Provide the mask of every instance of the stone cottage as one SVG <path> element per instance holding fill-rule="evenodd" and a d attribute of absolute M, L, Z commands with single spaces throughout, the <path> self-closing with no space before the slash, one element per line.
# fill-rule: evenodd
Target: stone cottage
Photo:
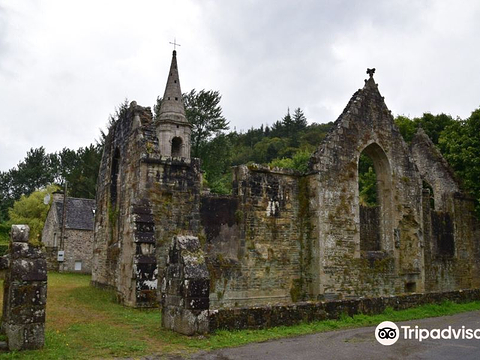
<path fill-rule="evenodd" d="M 47 260 L 49 270 L 65 272 L 72 272 L 91 273 L 93 252 L 95 200 L 69 197 L 65 199 L 63 193 L 57 191 L 53 196 L 52 204 L 47 216 L 42 233 L 42 242 L 46 248 Z"/>
<path fill-rule="evenodd" d="M 410 145 L 404 141 L 370 71 L 363 87 L 354 94 L 327 137 L 321 142 L 310 160 L 310 170 L 303 174 L 294 171 L 244 165 L 233 168 L 233 193 L 229 197 L 202 193 L 202 175 L 199 160 L 190 157 L 190 128 L 183 105 L 175 50 L 158 119 L 153 120 L 151 110 L 132 102 L 128 110 L 111 128 L 106 141 L 98 182 L 92 284 L 114 288 L 122 302 L 130 306 L 155 306 L 160 302 L 159 280 L 164 278 L 163 305 L 166 309 L 182 306 L 205 309 L 272 304 L 290 304 L 305 300 L 342 299 L 419 292 L 445 291 L 480 287 L 480 228 L 473 212 L 473 200 L 464 194 L 451 169 L 427 136 L 420 129 Z M 359 199 L 359 159 L 362 154 L 370 158 L 376 173 L 377 206 L 372 209 L 361 206 Z M 202 264 L 197 276 L 189 269 L 180 270 L 178 256 L 185 256 Z M 198 277 L 195 290 L 179 280 L 188 273 Z M 176 291 L 190 299 L 185 306 Z"/>

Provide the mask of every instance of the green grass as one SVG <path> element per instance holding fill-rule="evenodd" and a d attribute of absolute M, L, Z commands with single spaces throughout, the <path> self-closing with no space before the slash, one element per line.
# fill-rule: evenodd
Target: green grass
<path fill-rule="evenodd" d="M 89 283 L 91 277 L 83 275 L 49 273 L 46 332 L 46 343 L 44 349 L 35 351 L 16 352 L 0 355 L 0 359 L 78 359 L 128 357 L 138 357 L 151 354 L 185 354 L 200 350 L 210 350 L 279 338 L 363 326 L 375 326 L 384 320 L 399 321 L 454 314 L 467 311 L 480 310 L 480 301 L 464 304 L 446 302 L 440 305 L 427 305 L 401 311 L 389 309 L 382 314 L 373 316 L 359 315 L 352 317 L 345 316 L 338 320 L 330 320 L 311 323 L 304 323 L 289 327 L 279 327 L 262 330 L 220 331 L 209 336 L 187 337 L 161 328 L 159 309 L 146 310 L 127 308 L 115 303 L 115 295 L 111 292 L 91 287 Z"/>

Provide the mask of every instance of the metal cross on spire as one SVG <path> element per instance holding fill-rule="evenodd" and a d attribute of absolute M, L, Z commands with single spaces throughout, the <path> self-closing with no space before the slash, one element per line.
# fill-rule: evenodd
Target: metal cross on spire
<path fill-rule="evenodd" d="M 174 52 L 176 50 L 176 46 L 182 46 L 180 44 L 176 43 L 176 38 L 174 38 L 174 42 L 168 42 L 173 45 L 174 45 Z"/>

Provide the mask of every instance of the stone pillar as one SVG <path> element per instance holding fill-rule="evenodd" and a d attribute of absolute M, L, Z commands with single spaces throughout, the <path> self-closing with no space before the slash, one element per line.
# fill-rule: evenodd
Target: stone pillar
<path fill-rule="evenodd" d="M 209 273 L 205 262 L 205 258 L 198 238 L 191 236 L 175 236 L 172 241 L 169 249 L 167 263 L 162 284 L 162 326 L 175 331 L 186 335 L 203 334 L 208 333 L 209 326 L 208 324 L 209 294 L 210 284 Z"/>
<path fill-rule="evenodd" d="M 17 350 L 38 349 L 43 347 L 45 339 L 45 315 L 47 291 L 47 266 L 45 257 L 40 247 L 35 247 L 28 243 L 29 227 L 25 225 L 13 225 L 11 231 L 10 260 L 4 283 L 4 295 L 2 328 L 8 339 L 8 350 Z"/>

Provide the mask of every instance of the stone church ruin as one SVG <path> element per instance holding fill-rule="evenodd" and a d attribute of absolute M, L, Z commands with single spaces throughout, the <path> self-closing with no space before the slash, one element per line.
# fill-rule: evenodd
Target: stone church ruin
<path fill-rule="evenodd" d="M 233 193 L 227 197 L 202 192 L 202 174 L 200 160 L 190 156 L 191 127 L 185 116 L 175 50 L 158 118 L 154 120 L 150 109 L 133 103 L 111 129 L 106 140 L 98 181 L 92 273 L 93 285 L 114 288 L 120 301 L 129 306 L 141 307 L 162 305 L 164 325 L 184 333 L 204 332 L 209 310 L 279 304 L 286 306 L 306 301 L 353 299 L 417 293 L 443 292 L 480 288 L 480 228 L 473 212 L 474 202 L 462 190 L 451 169 L 425 133 L 420 129 L 410 145 L 404 141 L 370 71 L 364 87 L 355 93 L 327 136 L 310 159 L 309 171 L 305 173 L 255 165 L 243 165 L 233 168 Z M 377 206 L 369 209 L 360 204 L 358 166 L 361 153 L 371 158 L 376 176 Z"/>

